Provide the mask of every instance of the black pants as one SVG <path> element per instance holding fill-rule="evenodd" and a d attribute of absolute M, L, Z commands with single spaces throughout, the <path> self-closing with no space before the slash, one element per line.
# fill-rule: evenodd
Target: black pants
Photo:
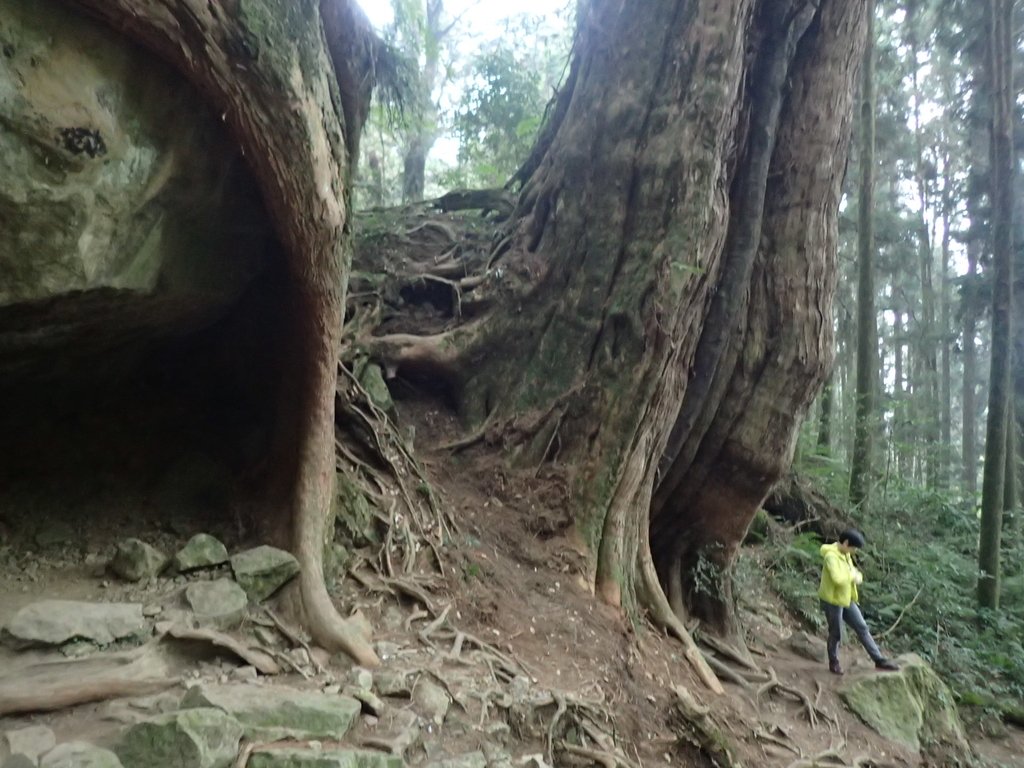
<path fill-rule="evenodd" d="M 837 606 L 821 600 L 821 606 L 826 618 L 828 626 L 828 657 L 830 662 L 838 663 L 838 648 L 841 641 L 842 625 L 844 621 L 853 630 L 873 661 L 877 662 L 885 659 L 873 638 L 858 605 L 854 602 L 849 607 Z"/>

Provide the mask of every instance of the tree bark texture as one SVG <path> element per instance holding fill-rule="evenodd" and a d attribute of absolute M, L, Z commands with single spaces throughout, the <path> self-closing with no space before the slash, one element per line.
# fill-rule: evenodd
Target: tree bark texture
<path fill-rule="evenodd" d="M 991 129 L 991 174 L 993 277 L 992 300 L 992 343 L 989 403 L 983 476 L 981 532 L 979 546 L 978 600 L 981 608 L 999 608 L 1001 538 L 1011 378 L 1012 300 L 1013 268 L 1012 239 L 1013 130 L 1015 115 L 1012 82 L 1012 0 L 989 0 L 989 80 L 991 87 L 992 118 Z"/>
<path fill-rule="evenodd" d="M 850 502 L 856 506 L 864 504 L 868 498 L 872 472 L 873 434 L 875 427 L 875 380 L 878 374 L 877 329 L 874 302 L 874 238 L 873 234 L 874 192 L 875 100 L 874 91 L 874 0 L 869 0 L 868 40 L 865 54 L 861 93 L 861 142 L 858 237 L 857 348 L 856 399 L 856 419 L 850 483 Z"/>
<path fill-rule="evenodd" d="M 272 514 L 290 528 L 289 542 L 301 565 L 300 590 L 305 618 L 315 641 L 326 648 L 346 651 L 362 663 L 376 664 L 376 657 L 368 642 L 336 612 L 323 580 L 323 555 L 327 520 L 333 504 L 335 482 L 334 403 L 345 288 L 350 257 L 347 233 L 349 156 L 358 137 L 360 115 L 365 115 L 365 105 L 358 102 L 365 79 L 353 77 L 358 45 L 353 27 L 343 26 L 355 18 L 346 0 L 334 1 L 327 15 L 334 26 L 332 46 L 347 56 L 336 77 L 316 0 L 236 0 L 214 3 L 197 0 L 65 0 L 92 13 L 170 63 L 199 88 L 223 119 L 249 161 L 287 256 L 289 308 L 294 344 L 281 423 L 282 456 L 292 457 L 285 468 L 286 501 Z"/>
<path fill-rule="evenodd" d="M 732 0 L 715 4 L 662 0 L 641 4 L 596 0 L 582 8 L 569 82 L 542 137 L 520 198 L 505 279 L 518 296 L 513 313 L 483 329 L 469 350 L 474 373 L 462 394 L 469 417 L 502 423 L 524 464 L 556 459 L 574 469 L 575 531 L 591 555 L 594 588 L 604 600 L 631 610 L 643 603 L 664 623 L 675 621 L 688 609 L 723 627 L 729 614 L 728 580 L 723 577 L 757 508 L 789 464 L 798 425 L 832 364 L 833 338 L 831 302 L 835 281 L 836 217 L 848 143 L 851 103 L 865 30 L 864 3 L 791 0 Z"/>

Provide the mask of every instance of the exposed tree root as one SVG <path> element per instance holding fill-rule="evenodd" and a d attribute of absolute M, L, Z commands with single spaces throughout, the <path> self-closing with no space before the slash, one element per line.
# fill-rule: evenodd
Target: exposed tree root
<path fill-rule="evenodd" d="M 643 591 L 646 606 L 654 623 L 679 639 L 684 648 L 684 656 L 707 687 L 716 694 L 724 693 L 723 687 L 683 623 L 671 608 L 658 580 L 650 553 L 650 548 L 645 535 L 639 550 L 640 567 Z"/>
<path fill-rule="evenodd" d="M 754 694 L 756 702 L 766 693 L 777 690 L 790 696 L 803 705 L 805 714 L 811 727 L 817 727 L 819 716 L 823 718 L 832 726 L 839 727 L 835 717 L 817 706 L 808 696 L 798 689 L 783 684 L 778 678 L 774 668 L 769 668 L 769 680 L 760 685 Z"/>
<path fill-rule="evenodd" d="M 672 689 L 676 696 L 675 721 L 679 742 L 687 744 L 696 749 L 717 768 L 730 768 L 735 764 L 730 749 L 729 740 L 715 721 L 709 708 L 698 703 L 684 686 L 676 686 Z"/>

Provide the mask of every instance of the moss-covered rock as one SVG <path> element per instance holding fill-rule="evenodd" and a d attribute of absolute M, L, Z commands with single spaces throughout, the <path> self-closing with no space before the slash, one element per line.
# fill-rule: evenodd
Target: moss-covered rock
<path fill-rule="evenodd" d="M 124 768 L 116 754 L 110 751 L 85 742 L 69 742 L 57 746 L 43 757 L 39 764 L 41 768 Z"/>
<path fill-rule="evenodd" d="M 403 768 L 405 764 L 400 757 L 363 750 L 334 749 L 318 750 L 311 748 L 293 748 L 254 753 L 249 760 L 249 768 Z"/>
<path fill-rule="evenodd" d="M 159 574 L 167 564 L 169 559 L 165 553 L 138 539 L 131 538 L 120 542 L 117 546 L 115 554 L 110 564 L 110 568 L 117 576 L 128 581 L 136 582 Z"/>
<path fill-rule="evenodd" d="M 182 701 L 182 708 L 216 708 L 230 715 L 242 725 L 246 736 L 254 740 L 267 741 L 286 739 L 337 741 L 343 739 L 354 723 L 361 710 L 360 702 L 348 697 L 269 686 L 258 688 L 249 685 L 201 685 L 190 688 Z"/>
<path fill-rule="evenodd" d="M 173 568 L 179 572 L 187 572 L 204 568 L 214 567 L 228 562 L 228 553 L 224 544 L 210 534 L 200 533 L 192 537 L 181 550 L 177 552 L 173 559 Z"/>
<path fill-rule="evenodd" d="M 296 558 L 287 552 L 267 545 L 263 545 L 234 555 L 229 559 L 236 580 L 252 601 L 258 602 L 268 598 L 292 578 L 299 573 L 300 567 Z"/>
<path fill-rule="evenodd" d="M 243 728 L 234 718 L 218 708 L 195 708 L 170 713 L 140 722 L 129 729 L 115 750 L 125 768 L 226 768 L 234 762 L 243 734 Z"/>
<path fill-rule="evenodd" d="M 221 629 L 231 629 L 237 627 L 244 617 L 248 602 L 246 592 L 231 579 L 224 578 L 211 581 L 200 581 L 189 585 L 186 589 L 186 599 L 199 625 L 211 626 Z"/>
<path fill-rule="evenodd" d="M 951 691 L 926 662 L 914 653 L 899 657 L 900 670 L 896 672 L 882 672 L 852 676 L 840 688 L 839 693 L 846 706 L 868 725 L 882 736 L 916 751 L 945 754 L 947 760 L 967 760 L 971 754 Z"/>

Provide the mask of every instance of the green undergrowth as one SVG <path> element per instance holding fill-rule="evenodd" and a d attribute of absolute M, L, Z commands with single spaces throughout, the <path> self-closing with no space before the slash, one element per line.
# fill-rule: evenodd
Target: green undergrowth
<path fill-rule="evenodd" d="M 1024 530 L 1011 521 L 1004 534 L 1001 610 L 981 613 L 976 606 L 978 519 L 973 504 L 966 504 L 948 494 L 890 483 L 883 502 L 880 498 L 872 510 L 853 516 L 869 543 L 857 558 L 866 578 L 860 594 L 860 605 L 883 650 L 891 654 L 914 652 L 926 658 L 956 692 L 961 703 L 993 710 L 995 701 L 1003 709 L 1019 707 L 1024 699 Z M 820 539 L 814 534 L 775 526 L 761 545 L 771 581 L 792 613 L 820 636 L 825 632 L 816 594 L 821 572 Z M 818 484 L 827 493 L 828 481 Z"/>

